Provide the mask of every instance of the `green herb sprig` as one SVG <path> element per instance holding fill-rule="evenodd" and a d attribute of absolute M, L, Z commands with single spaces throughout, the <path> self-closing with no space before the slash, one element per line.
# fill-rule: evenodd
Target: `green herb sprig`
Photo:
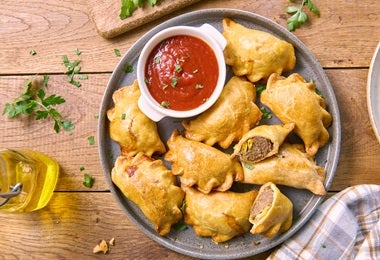
<path fill-rule="evenodd" d="M 130 17 L 137 8 L 142 8 L 145 2 L 148 2 L 150 6 L 152 6 L 156 5 L 158 1 L 156 0 L 121 0 L 121 7 L 119 16 L 121 20 L 123 20 L 128 17 Z"/>
<path fill-rule="evenodd" d="M 300 7 L 292 6 L 288 6 L 285 10 L 285 12 L 291 15 L 293 15 L 287 19 L 287 27 L 289 31 L 293 31 L 298 28 L 307 21 L 308 17 L 306 13 L 303 11 L 303 7 L 306 6 L 310 9 L 309 10 L 319 17 L 320 15 L 319 9 L 317 7 L 312 1 L 313 0 L 302 0 Z M 294 3 L 297 1 L 295 0 L 291 0 L 289 1 Z"/>
<path fill-rule="evenodd" d="M 15 99 L 10 103 L 6 103 L 5 107 L 2 114 L 4 115 L 7 114 L 9 118 L 14 118 L 22 114 L 26 115 L 30 115 L 34 114 L 36 120 L 40 120 L 50 118 L 54 120 L 54 131 L 58 134 L 62 128 L 67 131 L 71 131 L 74 127 L 73 123 L 69 120 L 66 119 L 54 108 L 58 105 L 65 103 L 65 99 L 60 96 L 53 94 L 46 96 L 46 93 L 43 87 L 47 87 L 48 76 L 44 76 L 41 84 L 38 78 L 28 79 L 26 83 L 23 91 L 20 96 Z"/>

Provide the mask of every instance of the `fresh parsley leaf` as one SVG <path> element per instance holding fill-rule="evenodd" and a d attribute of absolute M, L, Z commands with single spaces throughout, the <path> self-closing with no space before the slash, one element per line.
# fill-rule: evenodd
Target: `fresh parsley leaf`
<path fill-rule="evenodd" d="M 81 83 L 77 80 L 75 78 L 76 75 L 78 75 L 78 79 L 82 80 L 84 79 L 88 79 L 88 75 L 86 74 L 80 74 L 81 70 L 81 66 L 79 65 L 80 61 L 81 60 L 75 60 L 71 62 L 68 58 L 67 55 L 63 55 L 62 58 L 63 63 L 66 68 L 65 74 L 68 76 L 68 82 L 73 85 L 79 88 L 80 86 L 81 88 Z M 80 55 L 81 53 L 78 49 L 77 47 L 75 50 L 75 51 L 77 55 Z"/>
<path fill-rule="evenodd" d="M 291 15 L 287 20 L 287 26 L 289 31 L 293 31 L 298 28 L 308 20 L 308 18 L 307 14 L 303 11 L 303 7 L 306 6 L 310 9 L 309 10 L 319 17 L 320 15 L 319 9 L 317 7 L 312 1 L 313 0 L 302 0 L 300 7 L 292 6 L 288 6 L 285 10 L 285 12 Z M 294 3 L 297 1 L 290 1 Z"/>
<path fill-rule="evenodd" d="M 119 49 L 114 49 L 114 52 L 115 56 L 120 57 L 121 55 L 121 54 Z"/>
<path fill-rule="evenodd" d="M 128 66 L 127 64 L 124 68 L 124 71 L 127 73 L 131 73 L 135 70 L 133 70 L 133 66 L 128 64 Z"/>
<path fill-rule="evenodd" d="M 265 119 L 271 119 L 272 117 L 272 116 L 271 112 L 267 110 L 263 105 L 261 108 L 260 106 L 260 110 L 262 113 L 262 118 Z"/>
<path fill-rule="evenodd" d="M 121 7 L 119 15 L 119 18 L 122 20 L 127 19 L 125 18 L 130 17 L 137 8 L 142 8 L 146 0 L 121 0 Z M 148 0 L 148 4 L 151 6 L 153 6 L 157 4 L 159 2 L 156 0 Z"/>
<path fill-rule="evenodd" d="M 65 99 L 62 97 L 55 94 L 52 94 L 46 97 L 46 93 L 43 88 L 47 86 L 48 81 L 48 77 L 44 76 L 42 81 L 35 79 L 36 80 L 28 79 L 26 82 L 24 89 L 22 93 L 19 97 L 14 99 L 11 103 L 6 103 L 2 114 L 4 115 L 7 114 L 9 118 L 13 118 L 18 116 L 22 114 L 27 115 L 34 115 L 36 120 L 41 120 L 45 119 L 50 118 L 54 121 L 54 129 L 57 134 L 62 129 L 69 131 L 75 128 L 71 121 L 64 118 L 55 108 L 57 106 L 61 104 L 65 103 Z"/>
<path fill-rule="evenodd" d="M 84 178 L 83 185 L 86 187 L 90 188 L 92 187 L 94 182 L 94 178 L 90 175 L 86 173 L 85 175 L 84 173 Z"/>
<path fill-rule="evenodd" d="M 78 56 L 82 53 L 81 52 L 77 47 L 75 50 L 75 52 Z"/>
<path fill-rule="evenodd" d="M 37 54 L 38 53 L 34 50 L 30 50 L 29 54 L 33 56 Z"/>
<path fill-rule="evenodd" d="M 95 143 L 95 141 L 94 136 L 90 136 L 87 138 L 90 145 L 94 145 Z"/>

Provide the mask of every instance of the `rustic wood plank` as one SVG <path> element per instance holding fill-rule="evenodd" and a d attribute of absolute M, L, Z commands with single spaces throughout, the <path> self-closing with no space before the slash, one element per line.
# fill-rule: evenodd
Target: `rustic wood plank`
<path fill-rule="evenodd" d="M 104 258 L 103 253 L 93 254 L 93 248 L 103 239 L 107 241 L 115 237 L 115 245 L 110 247 L 110 252 L 105 256 L 114 259 L 154 259 L 158 257 L 162 259 L 192 259 L 167 249 L 152 240 L 129 221 L 124 212 L 119 207 L 109 192 L 102 193 L 84 192 L 86 193 L 55 192 L 49 204 L 44 208 L 35 212 L 20 214 L 4 214 L 0 212 L 0 222 L 5 224 L 1 226 L 2 241 L 0 245 L 1 256 L 5 259 L 22 259 L 26 257 L 38 259 L 75 259 Z"/>
<path fill-rule="evenodd" d="M 283 10 L 290 4 L 288 0 L 274 1 L 252 1 L 248 0 L 236 1 L 212 0 L 201 1 L 184 9 L 175 12 L 122 35 L 111 40 L 107 40 L 97 34 L 94 24 L 90 21 L 86 0 L 72 1 L 47 1 L 33 0 L 26 3 L 8 0 L 0 2 L 0 15 L 1 19 L 0 30 L 0 74 L 5 75 L 21 73 L 62 73 L 64 70 L 61 59 L 63 54 L 74 55 L 74 49 L 79 48 L 82 52 L 81 58 L 83 71 L 90 72 L 109 72 L 113 70 L 119 59 L 114 55 L 113 50 L 118 47 L 123 55 L 131 46 L 139 38 L 148 30 L 160 23 L 177 15 L 206 8 L 234 8 L 257 13 L 275 21 L 285 28 L 287 16 Z M 294 32 L 310 49 L 324 67 L 368 67 L 369 63 L 380 37 L 380 25 L 379 21 L 380 6 L 370 0 L 364 0 L 359 3 L 341 0 L 337 1 L 330 1 L 314 0 L 321 11 L 321 17 L 317 18 L 310 13 L 310 23 Z M 37 51 L 37 55 L 31 56 L 28 52 L 33 49 Z"/>
<path fill-rule="evenodd" d="M 182 0 L 158 1 L 157 5 L 151 6 L 147 3 L 144 4 L 142 8 L 136 9 L 131 16 L 121 20 L 119 17 L 121 6 L 121 0 L 102 1 L 98 0 L 87 0 L 87 3 L 91 20 L 93 21 L 99 34 L 106 38 L 112 38 L 152 21 L 199 1 L 201 0 Z"/>

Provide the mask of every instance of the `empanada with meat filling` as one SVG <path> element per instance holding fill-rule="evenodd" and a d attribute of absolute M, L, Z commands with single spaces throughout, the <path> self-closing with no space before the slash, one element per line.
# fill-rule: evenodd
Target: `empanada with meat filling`
<path fill-rule="evenodd" d="M 282 144 L 288 135 L 294 128 L 294 123 L 289 123 L 282 125 L 261 125 L 256 127 L 252 129 L 244 135 L 240 141 L 234 146 L 234 152 L 231 156 L 238 156 L 241 162 L 245 162 L 256 163 L 277 153 L 281 144 Z"/>
<path fill-rule="evenodd" d="M 308 82 L 299 74 L 295 73 L 287 77 L 283 77 L 277 74 L 272 74 L 268 80 L 267 87 L 261 94 L 261 102 L 270 108 L 273 113 L 284 123 L 295 123 L 294 131 L 303 141 L 305 145 L 307 153 L 312 156 L 316 154 L 319 148 L 324 146 L 329 139 L 329 134 L 326 128 L 332 123 L 332 117 L 326 110 L 326 104 L 324 98 L 317 94 L 315 86 L 312 82 Z"/>
<path fill-rule="evenodd" d="M 180 209 L 184 198 L 184 193 L 180 187 L 176 186 L 176 180 L 171 171 L 167 169 L 161 160 L 155 160 L 148 156 L 142 153 L 138 153 L 135 157 L 131 157 L 119 156 L 116 160 L 114 168 L 112 170 L 112 180 L 125 196 L 139 207 L 146 217 L 150 220 L 158 234 L 161 236 L 167 235 L 170 231 L 172 225 L 178 222 L 182 217 L 182 213 Z"/>
<path fill-rule="evenodd" d="M 226 17 L 223 21 L 223 34 L 227 41 L 227 44 L 224 50 L 225 59 L 227 64 L 231 66 L 235 75 L 240 76 L 246 75 L 251 82 L 257 82 L 261 80 L 265 80 L 273 73 L 281 74 L 290 71 L 294 68 L 296 61 L 295 51 L 293 45 L 269 33 L 262 31 L 248 28 L 241 25 Z"/>
<path fill-rule="evenodd" d="M 250 210 L 258 191 L 254 190 L 242 193 L 238 193 L 229 191 L 223 192 L 213 192 L 209 194 L 204 194 L 192 188 L 186 188 L 185 205 L 185 223 L 192 225 L 195 233 L 201 237 L 211 237 L 213 241 L 218 243 L 227 241 L 237 236 L 247 233 L 251 227 L 249 220 Z"/>
<path fill-rule="evenodd" d="M 244 180 L 241 182 L 261 185 L 270 182 L 300 189 L 306 189 L 317 195 L 325 195 L 326 191 L 324 185 L 325 173 L 324 169 L 316 164 L 314 158 L 304 152 L 304 148 L 302 144 L 295 144 L 283 143 L 279 150 L 279 152 L 271 157 L 256 163 L 251 163 L 243 162 Z"/>
<path fill-rule="evenodd" d="M 258 194 L 252 206 L 250 213 L 249 220 L 253 225 L 250 231 L 251 233 L 264 235 L 266 237 L 270 238 L 274 237 L 278 232 L 282 233 L 287 231 L 291 227 L 293 215 L 293 205 L 291 201 L 277 188 L 275 184 L 271 183 L 267 183 L 260 187 Z"/>
<path fill-rule="evenodd" d="M 165 146 L 159 136 L 156 123 L 147 117 L 138 107 L 137 102 L 140 96 L 140 91 L 137 81 L 134 81 L 133 86 L 125 86 L 115 91 L 112 96 L 114 104 L 112 108 L 107 111 L 107 116 L 110 122 L 109 129 L 111 139 L 119 143 L 122 155 L 133 156 L 139 152 L 142 152 L 150 156 L 154 153 L 164 153 L 166 150 Z"/>
<path fill-rule="evenodd" d="M 226 191 L 231 187 L 234 181 L 242 180 L 243 174 L 242 166 L 237 159 L 231 159 L 229 155 L 213 147 L 200 142 L 190 140 L 185 138 L 179 134 L 178 130 L 175 130 L 167 142 L 169 149 L 165 156 L 165 160 L 171 162 L 172 166 L 172 173 L 179 176 L 181 184 L 181 186 L 188 187 L 194 186 L 203 193 L 208 193 L 213 190 L 220 191 Z"/>
<path fill-rule="evenodd" d="M 200 141 L 212 146 L 217 143 L 223 148 L 228 148 L 233 141 L 237 141 L 253 126 L 259 123 L 262 115 L 261 111 L 254 102 L 256 97 L 256 89 L 252 83 L 241 77 L 233 76 L 227 83 L 216 103 L 208 110 L 193 120 L 181 122 L 185 129 L 185 134 L 186 138 L 197 141 Z"/>

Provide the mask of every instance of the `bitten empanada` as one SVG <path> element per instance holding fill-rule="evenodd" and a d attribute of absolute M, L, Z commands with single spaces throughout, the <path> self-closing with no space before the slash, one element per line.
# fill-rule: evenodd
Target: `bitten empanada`
<path fill-rule="evenodd" d="M 292 223 L 293 213 L 293 205 L 291 201 L 277 188 L 275 184 L 271 183 L 267 183 L 261 186 L 258 194 L 252 206 L 250 213 L 249 220 L 253 225 L 250 232 L 254 234 L 261 234 L 266 237 L 271 238 L 275 236 L 278 232 L 282 233 L 287 231 L 290 227 Z"/>
<path fill-rule="evenodd" d="M 176 180 L 171 171 L 167 169 L 161 160 L 155 160 L 148 156 L 142 153 L 138 153 L 135 157 L 131 157 L 119 156 L 112 171 L 112 180 L 119 188 L 124 195 L 138 206 L 144 214 L 151 222 L 159 235 L 163 236 L 169 233 L 172 225 L 178 222 L 182 217 L 182 213 L 180 209 L 184 198 L 184 192 L 176 184 Z"/>
<path fill-rule="evenodd" d="M 166 150 L 165 146 L 159 136 L 156 123 L 151 120 L 143 113 L 142 113 L 138 107 L 137 102 L 140 96 L 140 91 L 137 81 L 134 81 L 133 85 L 123 87 L 114 92 L 112 97 L 114 102 L 114 107 L 113 107 L 107 111 L 107 116 L 110 122 L 109 130 L 111 139 L 119 143 L 122 155 L 133 156 L 139 152 L 142 152 L 150 156 L 154 153 L 164 153 Z"/>
<path fill-rule="evenodd" d="M 318 149 L 326 144 L 329 138 L 329 134 L 326 128 L 332 123 L 332 116 L 326 110 L 326 105 L 325 101 L 321 96 L 317 94 L 314 84 L 311 82 L 307 83 L 301 75 L 295 73 L 286 78 L 276 74 L 272 74 L 268 80 L 267 87 L 261 94 L 261 102 L 270 108 L 275 115 L 284 123 L 295 123 L 294 131 L 303 141 L 305 145 L 306 151 L 309 155 L 313 156 L 317 153 Z"/>
<path fill-rule="evenodd" d="M 233 141 L 237 141 L 253 126 L 259 123 L 262 115 L 261 111 L 254 102 L 256 97 L 256 89 L 252 83 L 242 78 L 234 76 L 227 83 L 223 90 L 221 95 L 215 104 L 208 110 L 195 119 L 188 121 L 183 121 L 182 124 L 186 130 L 185 133 L 186 138 L 197 141 L 200 141 L 212 146 L 217 143 L 223 148 L 228 148 Z"/>
<path fill-rule="evenodd" d="M 251 163 L 243 162 L 244 180 L 241 182 L 261 185 L 270 182 L 300 189 L 306 189 L 317 195 L 326 195 L 326 190 L 324 186 L 325 173 L 324 169 L 316 164 L 314 159 L 306 153 L 304 151 L 303 145 L 299 144 L 295 144 L 283 143 L 279 150 L 279 152 L 271 157 L 256 163 Z"/>
<path fill-rule="evenodd" d="M 241 25 L 226 17 L 223 21 L 223 34 L 227 41 L 227 44 L 224 53 L 226 61 L 226 64 L 231 65 L 235 75 L 240 76 L 246 75 L 251 82 L 257 82 L 261 80 L 265 80 L 273 73 L 281 74 L 290 71 L 294 68 L 296 62 L 296 58 L 293 45 L 285 41 L 280 39 L 269 33 L 262 31 L 248 28 Z"/>
<path fill-rule="evenodd" d="M 213 190 L 220 191 L 227 191 L 232 185 L 234 181 L 242 180 L 243 174 L 242 165 L 235 159 L 231 159 L 230 156 L 215 148 L 200 142 L 189 140 L 181 136 L 176 129 L 172 134 L 167 143 L 169 150 L 165 155 L 165 160 L 166 160 L 172 163 L 172 173 L 179 176 L 181 184 L 181 186 L 188 187 L 194 186 L 203 193 L 208 193 Z"/>
<path fill-rule="evenodd" d="M 282 125 L 261 125 L 256 127 L 252 129 L 244 135 L 240 141 L 234 146 L 234 152 L 232 156 L 238 156 L 241 162 L 245 162 L 256 163 L 277 153 L 280 146 L 288 135 L 294 128 L 294 123 L 290 123 Z"/>
<path fill-rule="evenodd" d="M 218 243 L 227 241 L 237 236 L 242 235 L 248 232 L 251 226 L 251 225 L 248 219 L 249 217 L 251 207 L 258 191 L 254 190 L 242 193 L 237 193 L 229 191 L 223 192 L 213 192 L 209 194 L 204 194 L 192 188 L 186 188 L 185 205 L 185 223 L 193 226 L 194 231 L 198 236 L 205 237 L 211 236 L 213 241 Z"/>

